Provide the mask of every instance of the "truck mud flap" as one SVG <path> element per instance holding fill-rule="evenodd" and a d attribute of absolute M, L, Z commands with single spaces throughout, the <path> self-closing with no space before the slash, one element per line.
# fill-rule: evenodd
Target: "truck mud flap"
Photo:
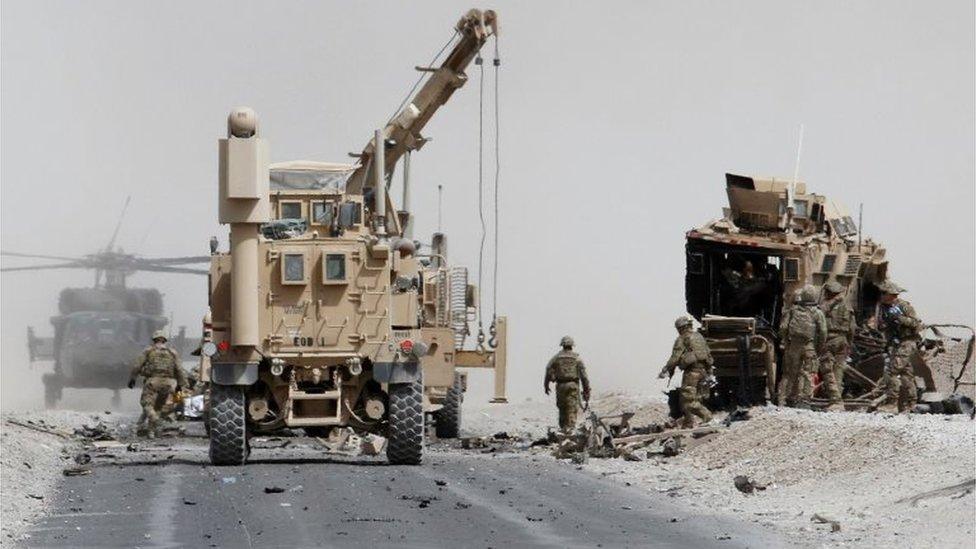
<path fill-rule="evenodd" d="M 212 383 L 217 385 L 234 386 L 244 386 L 254 384 L 258 379 L 258 363 L 217 363 L 212 365 L 210 374 Z"/>
<path fill-rule="evenodd" d="M 373 364 L 373 379 L 380 383 L 409 383 L 421 379 L 421 370 L 419 361 L 415 362 L 378 362 Z"/>

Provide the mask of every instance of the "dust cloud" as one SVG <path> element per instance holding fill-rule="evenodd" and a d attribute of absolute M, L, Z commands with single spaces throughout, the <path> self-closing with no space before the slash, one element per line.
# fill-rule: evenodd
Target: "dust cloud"
<path fill-rule="evenodd" d="M 563 333 L 575 336 L 596 389 L 660 390 L 653 378 L 671 348 L 673 319 L 683 311 L 684 231 L 722 214 L 725 171 L 780 176 L 793 174 L 797 126 L 806 125 L 800 176 L 817 192 L 865 212 L 865 233 L 886 243 L 893 273 L 924 319 L 974 324 L 974 6 L 970 0 L 938 4 L 881 1 L 816 3 L 772 0 L 743 3 L 688 2 L 562 3 L 494 1 L 501 23 L 498 313 L 510 317 L 510 395 L 540 398 L 542 369 Z M 13 0 L 2 2 L 0 170 L 2 250 L 76 256 L 93 252 L 106 245 L 126 196 L 133 198 L 118 241 L 123 249 L 149 257 L 203 254 L 212 234 L 226 246 L 226 230 L 216 224 L 216 144 L 229 108 L 242 103 L 256 108 L 275 161 L 302 159 L 344 161 L 388 118 L 416 77 L 415 71 L 447 40 L 462 7 L 455 3 L 235 2 L 211 3 L 53 2 Z M 468 83 L 434 119 L 425 133 L 434 139 L 413 159 L 415 234 L 423 240 L 437 228 L 437 185 L 444 185 L 442 227 L 451 240 L 451 260 L 477 270 L 481 231 L 478 206 L 478 67 L 471 66 Z M 2 408 L 37 408 L 41 401 L 40 376 L 50 365 L 27 365 L 26 326 L 48 335 L 61 287 L 91 285 L 93 272 L 44 271 L 1 275 Z M 197 330 L 207 300 L 204 277 L 141 273 L 129 285 L 160 288 L 175 325 Z M 486 62 L 485 199 L 491 205 L 493 166 L 492 67 Z M 71 405 L 105 406 L 109 393 L 68 395 Z M 481 276 L 488 324 L 493 283 L 490 259 Z M 488 378 L 472 384 L 471 399 L 485 398 L 491 387 Z M 492 258 L 490 208 L 486 257 Z M 4 267 L 26 264 L 4 257 Z"/>

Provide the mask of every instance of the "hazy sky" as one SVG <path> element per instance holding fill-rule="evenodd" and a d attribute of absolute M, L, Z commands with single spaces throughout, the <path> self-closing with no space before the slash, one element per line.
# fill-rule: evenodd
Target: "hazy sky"
<path fill-rule="evenodd" d="M 683 311 L 684 231 L 722 214 L 725 172 L 787 176 L 793 173 L 797 125 L 806 124 L 801 173 L 811 189 L 855 208 L 863 201 L 865 233 L 887 244 L 892 273 L 924 319 L 974 323 L 974 6 L 972 0 L 952 2 L 772 2 L 495 2 L 501 24 L 501 193 L 499 312 L 511 317 L 509 392 L 520 397 L 540 394 L 543 367 L 563 334 L 574 334 L 597 390 L 650 387 L 670 349 L 673 319 Z M 133 198 L 118 244 L 146 256 L 202 254 L 215 233 L 225 242 L 226 230 L 216 224 L 216 146 L 230 108 L 243 103 L 256 109 L 275 161 L 298 159 L 346 161 L 391 114 L 416 77 L 413 66 L 424 64 L 452 33 L 452 26 L 467 6 L 456 2 L 57 2 L 4 0 L 1 6 L 0 190 L 3 250 L 68 255 L 91 253 L 107 243 L 126 195 Z M 477 205 L 478 75 L 472 65 L 469 82 L 426 128 L 433 140 L 413 158 L 416 235 L 425 239 L 436 227 L 436 185 L 444 185 L 444 222 L 454 262 L 476 268 L 480 235 Z M 45 369 L 28 370 L 24 334 L 28 324 L 47 334 L 60 288 L 91 284 L 89 271 L 2 275 L 2 396 L 6 408 L 41 395 L 21 389 Z M 138 274 L 129 285 L 160 287 L 176 322 L 196 330 L 207 302 L 204 277 Z"/>

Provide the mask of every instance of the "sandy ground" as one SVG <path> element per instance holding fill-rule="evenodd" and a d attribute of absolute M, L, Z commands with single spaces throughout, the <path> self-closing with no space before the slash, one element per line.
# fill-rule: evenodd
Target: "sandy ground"
<path fill-rule="evenodd" d="M 101 421 L 112 424 L 115 415 L 103 413 L 96 414 L 71 411 L 39 411 L 35 412 L 4 412 L 0 421 L 0 501 L 0 528 L 3 538 L 18 539 L 30 523 L 45 512 L 49 500 L 64 468 L 75 466 L 73 459 L 81 443 L 73 435 L 74 429 L 87 425 L 94 425 Z M 10 421 L 33 425 L 42 430 L 52 431 L 57 434 L 45 432 L 15 424 Z"/>
<path fill-rule="evenodd" d="M 908 499 L 921 493 L 970 481 L 976 469 L 976 426 L 967 416 L 825 413 L 767 407 L 750 410 L 751 420 L 732 423 L 730 429 L 693 441 L 678 457 L 666 458 L 657 453 L 658 446 L 647 447 L 653 452 L 644 462 L 628 462 L 621 459 L 589 459 L 583 469 L 652 492 L 667 493 L 693 516 L 695 512 L 716 512 L 756 523 L 759 528 L 779 531 L 804 542 L 827 547 L 974 547 L 976 504 L 972 491 L 921 499 L 913 505 Z M 555 402 L 536 399 L 503 406 L 467 404 L 465 421 L 469 435 L 505 431 L 537 438 L 556 420 Z M 637 411 L 632 426 L 663 419 L 667 411 L 664 397 L 606 393 L 594 400 L 593 407 L 600 414 Z M 733 478 L 743 474 L 765 488 L 747 496 L 734 487 Z M 832 533 L 830 525 L 811 521 L 817 513 L 840 523 L 840 530 Z"/>

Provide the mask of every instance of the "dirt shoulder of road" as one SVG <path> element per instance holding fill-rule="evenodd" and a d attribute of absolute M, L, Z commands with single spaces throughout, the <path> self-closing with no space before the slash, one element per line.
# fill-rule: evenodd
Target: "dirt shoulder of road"
<path fill-rule="evenodd" d="M 4 412 L 0 418 L 0 529 L 4 540 L 20 541 L 32 521 L 43 514 L 65 469 L 78 466 L 73 460 L 81 445 L 81 441 L 75 433 L 76 429 L 102 422 L 113 422 L 110 414 L 97 414 L 69 411 L 32 412 Z"/>
<path fill-rule="evenodd" d="M 976 425 L 968 416 L 870 414 L 850 412 L 828 413 L 766 407 L 750 409 L 750 419 L 733 423 L 715 434 L 691 440 L 677 457 L 664 457 L 658 444 L 638 453 L 643 461 L 589 458 L 581 467 L 586 471 L 652 492 L 668 494 L 691 518 L 696 514 L 714 514 L 754 523 L 759 528 L 781 532 L 804 545 L 831 547 L 972 547 L 976 517 L 973 482 L 976 459 Z M 541 437 L 557 418 L 554 401 L 531 400 L 505 406 L 466 404 L 466 432 L 481 435 L 503 431 L 531 440 Z M 593 409 L 602 416 L 629 410 L 636 413 L 630 424 L 639 425 L 663 421 L 668 411 L 663 397 L 605 393 L 594 400 Z M 734 479 L 743 474 L 758 488 L 748 495 L 735 488 Z M 551 447 L 520 450 L 549 457 Z"/>

